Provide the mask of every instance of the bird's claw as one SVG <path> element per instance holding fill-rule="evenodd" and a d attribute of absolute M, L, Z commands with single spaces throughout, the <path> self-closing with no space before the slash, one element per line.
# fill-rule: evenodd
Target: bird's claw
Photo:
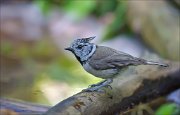
<path fill-rule="evenodd" d="M 89 87 L 86 89 L 81 90 L 84 92 L 92 92 L 97 90 L 93 88 L 95 87 Z"/>
<path fill-rule="evenodd" d="M 108 84 L 109 85 L 104 86 L 104 87 L 112 89 L 112 86 Z"/>
<path fill-rule="evenodd" d="M 95 91 L 100 92 L 105 92 L 105 89 L 102 89 L 102 87 L 108 88 L 112 89 L 111 85 L 108 84 L 103 86 L 101 85 L 95 85 L 92 87 L 88 87 L 88 88 L 81 91 L 85 92 L 91 92 Z"/>
<path fill-rule="evenodd" d="M 96 84 L 89 85 L 88 88 L 93 87 L 101 86 L 105 81 L 106 83 L 106 80 L 103 81 Z"/>
<path fill-rule="evenodd" d="M 102 92 L 102 89 L 100 88 L 105 87 L 112 89 L 112 87 L 108 84 L 112 83 L 112 79 L 106 79 L 106 80 L 97 84 L 90 85 L 88 88 L 83 90 L 83 91 L 90 92 L 97 91 L 100 92 L 98 91 Z M 104 92 L 104 91 L 103 90 L 103 92 Z"/>
<path fill-rule="evenodd" d="M 88 88 L 93 87 L 95 87 L 99 85 L 97 84 L 91 84 L 93 85 L 89 85 Z"/>
<path fill-rule="evenodd" d="M 104 89 L 100 89 L 93 87 L 91 87 L 89 88 L 81 90 L 84 92 L 97 92 L 104 93 L 106 91 Z"/>

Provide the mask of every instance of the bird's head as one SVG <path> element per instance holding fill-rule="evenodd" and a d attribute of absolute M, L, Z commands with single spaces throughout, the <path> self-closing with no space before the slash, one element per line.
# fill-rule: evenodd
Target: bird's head
<path fill-rule="evenodd" d="M 79 61 L 84 61 L 88 59 L 94 52 L 96 48 L 96 45 L 92 43 L 89 42 L 91 41 L 96 37 L 91 37 L 87 38 L 83 38 L 74 40 L 71 44 L 70 47 L 64 49 L 70 51 L 79 59 L 81 60 Z"/>

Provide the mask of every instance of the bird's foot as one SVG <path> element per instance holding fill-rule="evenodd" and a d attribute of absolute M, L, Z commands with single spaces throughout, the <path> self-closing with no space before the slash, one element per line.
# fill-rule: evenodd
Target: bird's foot
<path fill-rule="evenodd" d="M 92 87 L 87 87 L 89 88 L 83 90 L 83 91 L 90 92 L 96 91 L 101 92 L 103 91 L 104 92 L 101 88 L 104 87 L 110 87 L 112 90 L 112 88 L 109 84 L 113 82 L 113 79 L 108 79 L 104 81 L 97 84 L 94 84 L 90 86 Z"/>
<path fill-rule="evenodd" d="M 83 89 L 83 92 L 95 92 L 93 91 L 99 92 L 103 92 L 101 93 L 106 92 L 102 89 L 100 89 L 96 87 L 90 87 L 86 89 Z"/>
<path fill-rule="evenodd" d="M 103 81 L 102 81 L 96 84 L 89 85 L 88 88 L 95 87 L 99 86 L 105 82 L 107 81 L 105 80 Z"/>
<path fill-rule="evenodd" d="M 112 89 L 112 86 L 111 85 L 108 85 L 104 86 L 104 87 Z"/>

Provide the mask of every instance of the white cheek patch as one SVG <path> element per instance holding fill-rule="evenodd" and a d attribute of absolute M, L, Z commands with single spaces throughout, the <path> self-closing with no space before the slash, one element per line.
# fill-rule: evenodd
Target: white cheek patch
<path fill-rule="evenodd" d="M 81 60 L 81 61 L 85 61 L 89 59 L 88 58 L 92 56 L 96 49 L 96 45 L 93 44 L 93 47 L 91 51 L 88 55 L 84 56 L 80 56 L 82 57 Z M 87 54 L 87 52 L 83 52 L 86 54 Z M 83 55 L 84 55 L 84 54 L 83 53 Z"/>

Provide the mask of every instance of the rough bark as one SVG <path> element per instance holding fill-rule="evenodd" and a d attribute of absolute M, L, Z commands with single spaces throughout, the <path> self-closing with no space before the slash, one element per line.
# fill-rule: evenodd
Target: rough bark
<path fill-rule="evenodd" d="M 134 106 L 140 103 L 143 103 L 148 102 L 161 96 L 163 96 L 171 92 L 176 89 L 180 88 L 180 70 L 179 63 L 169 63 L 170 66 L 167 68 L 156 66 L 145 66 L 129 67 L 129 69 L 123 72 L 119 77 L 115 78 L 113 83 L 111 84 L 112 88 L 112 90 L 107 88 L 105 88 L 106 92 L 105 93 L 95 92 L 81 92 L 61 102 L 50 109 L 44 114 L 47 115 L 67 115 L 71 114 L 76 115 L 103 115 L 107 114 L 109 115 L 117 113 L 122 113 L 127 111 Z"/>

